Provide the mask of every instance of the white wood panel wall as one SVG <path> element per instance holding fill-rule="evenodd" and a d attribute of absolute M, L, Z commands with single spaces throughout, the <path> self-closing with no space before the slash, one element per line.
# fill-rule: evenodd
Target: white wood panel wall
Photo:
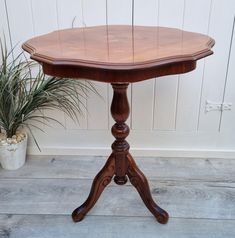
<path fill-rule="evenodd" d="M 196 70 L 187 74 L 162 77 L 130 85 L 128 93 L 131 109 L 131 113 L 128 123 L 132 129 L 129 139 L 133 152 L 140 155 L 197 156 L 235 157 L 235 41 L 234 30 L 235 0 L 229 0 L 147 0 L 52 0 L 48 1 L 44 0 L 0 0 L 0 37 L 5 34 L 9 47 L 21 43 L 31 37 L 59 29 L 74 27 L 113 24 L 158 25 L 178 28 L 208 34 L 216 39 L 215 54 L 207 59 L 199 61 Z M 110 85 L 103 83 L 94 83 L 103 98 L 93 95 L 83 102 L 88 107 L 80 121 L 80 125 L 76 124 L 63 114 L 57 111 L 44 112 L 58 119 L 65 124 L 65 129 L 53 123 L 50 127 L 46 127 L 47 134 L 36 131 L 35 133 L 44 154 L 106 154 L 110 152 L 109 146 L 113 139 L 109 131 L 113 123 L 109 110 L 112 98 L 112 89 Z M 206 100 L 218 103 L 233 103 L 231 111 L 217 111 L 205 112 Z M 39 153 L 31 141 L 29 153 Z M 21 51 L 20 47 L 17 47 L 17 52 Z"/>

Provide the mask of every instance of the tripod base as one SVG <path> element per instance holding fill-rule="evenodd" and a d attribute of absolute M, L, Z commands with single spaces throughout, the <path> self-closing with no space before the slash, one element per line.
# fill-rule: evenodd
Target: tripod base
<path fill-rule="evenodd" d="M 165 224 L 168 220 L 168 216 L 167 212 L 160 208 L 154 201 L 151 195 L 148 182 L 144 174 L 140 171 L 131 155 L 130 156 L 129 149 L 130 147 L 128 143 L 125 139 L 129 133 L 129 127 L 125 122 L 129 115 L 130 110 L 128 101 L 127 92 L 128 83 L 121 83 L 117 84 L 112 84 L 114 92 L 111 107 L 111 113 L 116 123 L 113 126 L 111 130 L 113 135 L 116 139 L 112 145 L 113 152 L 108 159 L 105 165 L 101 170 L 96 176 L 93 182 L 90 193 L 86 201 L 72 213 L 72 217 L 75 222 L 81 221 L 88 212 L 95 204 L 100 196 L 105 187 L 110 183 L 115 174 L 114 182 L 119 185 L 124 185 L 127 181 L 127 177 L 128 177 L 132 185 L 136 188 L 140 195 L 143 201 L 149 210 L 156 218 L 159 223 Z"/>
<path fill-rule="evenodd" d="M 131 183 L 137 190 L 146 206 L 149 210 L 155 217 L 159 223 L 163 224 L 167 223 L 169 217 L 167 212 L 160 208 L 154 201 L 151 195 L 149 185 L 147 180 L 145 176 L 137 166 L 132 156 L 128 153 L 126 157 L 127 167 L 127 175 Z M 93 182 L 90 193 L 86 201 L 79 207 L 73 211 L 72 216 L 74 222 L 78 222 L 82 220 L 89 211 L 95 204 L 106 186 L 110 183 L 115 173 L 115 158 L 114 154 L 111 154 L 107 161 L 105 165 L 101 170 L 96 176 Z M 114 178 L 114 181 L 119 185 L 121 185 L 120 181 L 117 177 L 117 183 Z M 125 184 L 127 180 L 123 179 L 123 184 Z M 123 177 L 126 178 L 126 176 Z"/>

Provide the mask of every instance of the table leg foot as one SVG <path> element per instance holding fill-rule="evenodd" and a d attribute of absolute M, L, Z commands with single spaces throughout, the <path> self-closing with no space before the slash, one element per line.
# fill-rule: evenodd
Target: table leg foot
<path fill-rule="evenodd" d="M 154 201 L 151 195 L 151 194 L 148 182 L 145 176 L 142 172 L 137 166 L 134 160 L 130 154 L 128 154 L 127 157 L 129 165 L 128 169 L 127 174 L 132 185 L 136 188 L 142 199 L 145 204 L 149 210 L 155 217 L 159 223 L 164 224 L 168 222 L 169 217 L 168 213 L 159 207 Z"/>
<path fill-rule="evenodd" d="M 79 207 L 74 210 L 72 214 L 72 218 L 74 222 L 78 222 L 82 220 L 89 211 L 95 204 L 106 186 L 110 183 L 114 174 L 115 170 L 115 159 L 113 155 L 114 154 L 111 154 L 103 168 L 100 171 L 96 176 L 93 182 L 90 193 L 86 201 Z"/>

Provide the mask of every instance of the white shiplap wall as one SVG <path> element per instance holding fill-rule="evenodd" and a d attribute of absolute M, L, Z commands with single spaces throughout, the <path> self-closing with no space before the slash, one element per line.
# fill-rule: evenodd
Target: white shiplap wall
<path fill-rule="evenodd" d="M 59 29 L 68 28 L 72 26 L 76 27 L 96 25 L 115 24 L 158 25 L 178 28 L 208 34 L 216 39 L 215 54 L 208 58 L 199 62 L 196 70 L 188 74 L 163 77 L 130 85 L 128 95 L 131 106 L 131 115 L 128 122 L 132 130 L 129 139 L 134 154 L 142 155 L 191 156 L 235 157 L 235 59 L 234 26 L 235 0 L 147 0 L 49 0 L 0 0 L 0 31 L 1 35 L 5 34 L 10 46 L 21 43 L 31 37 Z M 109 84 L 102 83 L 95 83 L 103 98 L 92 95 L 84 102 L 88 108 L 78 126 L 64 115 L 56 111 L 52 112 L 45 112 L 58 119 L 66 125 L 65 129 L 53 123 L 51 127 L 44 128 L 48 133 L 34 132 L 37 138 L 44 154 L 88 154 L 101 155 L 110 153 L 109 146 L 113 140 L 110 131 L 113 121 L 109 112 L 110 105 L 112 98 L 112 90 Z M 205 106 L 206 100 L 220 103 L 225 102 L 233 103 L 232 111 L 213 111 L 205 114 Z M 31 140 L 29 153 L 39 153 Z M 22 50 L 18 46 L 17 51 Z"/>

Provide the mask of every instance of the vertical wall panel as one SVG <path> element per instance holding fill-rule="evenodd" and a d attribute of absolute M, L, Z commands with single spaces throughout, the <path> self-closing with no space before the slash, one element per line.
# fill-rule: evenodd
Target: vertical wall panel
<path fill-rule="evenodd" d="M 235 73 L 234 69 L 235 59 L 235 42 L 232 46 L 229 69 L 227 66 L 230 47 L 232 28 L 235 10 L 235 0 L 229 0 L 224 1 L 218 0 L 147 0 L 134 0 L 134 25 L 157 25 L 181 28 L 185 30 L 207 33 L 216 39 L 216 44 L 214 49 L 215 54 L 205 60 L 198 62 L 197 70 L 184 75 L 164 77 L 134 84 L 129 87 L 128 96 L 131 104 L 131 115 L 132 121 L 128 120 L 134 130 L 132 138 L 133 144 L 138 147 L 149 147 L 180 146 L 190 150 L 194 148 L 207 148 L 223 142 L 222 149 L 229 146 L 234 149 L 234 140 L 231 139 L 235 130 L 235 98 L 234 93 L 235 83 Z M 111 24 L 132 24 L 132 0 L 47 0 L 0 0 L 0 36 L 3 29 L 8 37 L 7 17 L 4 5 L 6 1 L 9 18 L 9 23 L 13 45 L 19 43 L 16 53 L 21 52 L 21 43 L 31 37 L 58 29 L 71 27 L 74 19 L 74 27 L 87 26 Z M 57 129 L 50 132 L 62 137 L 73 134 L 73 139 L 68 138 L 67 146 L 108 146 L 106 139 L 106 133 L 110 136 L 107 131 L 103 132 L 102 141 L 94 129 L 106 129 L 113 124 L 109 111 L 112 95 L 112 90 L 108 84 L 102 83 L 96 83 L 97 89 L 103 98 L 93 95 L 84 103 L 88 106 L 88 115 L 81 119 L 80 125 L 74 124 L 71 120 L 60 113 L 53 111 L 50 115 L 65 122 L 67 129 L 75 129 L 67 132 L 55 123 L 49 123 Z M 233 102 L 232 111 L 223 111 L 221 120 L 221 112 L 216 110 L 205 114 L 205 104 L 206 100 L 222 103 L 223 99 L 225 103 Z M 52 140 L 47 138 L 42 144 L 50 147 L 62 145 L 64 139 Z M 80 140 L 77 144 L 73 142 L 80 134 L 85 140 Z M 150 132 L 153 127 L 158 130 L 177 130 L 165 132 L 154 131 Z M 145 137 L 145 142 L 138 138 L 139 133 Z M 227 83 L 224 91 L 227 70 L 228 68 Z M 40 133 L 35 132 L 35 136 L 40 138 Z M 76 129 L 87 129 L 76 133 Z M 221 134 L 217 133 L 221 124 Z M 10 36 L 7 42 L 10 46 Z"/>
<path fill-rule="evenodd" d="M 79 129 L 87 129 L 87 123 L 88 117 L 86 108 L 85 108 L 87 104 L 87 100 L 83 98 L 81 98 L 81 103 L 82 115 L 81 113 L 77 113 L 78 119 L 79 119 L 78 121 L 76 120 L 71 119 L 68 115 L 65 114 L 65 125 L 66 129 L 70 129 L 74 130 Z"/>
<path fill-rule="evenodd" d="M 59 29 L 70 28 L 73 26 L 76 27 L 81 26 L 83 25 L 82 12 L 82 0 L 57 0 L 58 19 L 58 23 Z"/>
<path fill-rule="evenodd" d="M 233 27 L 233 35 L 231 39 L 231 49 L 229 61 L 227 78 L 227 82 L 225 86 L 225 92 L 224 99 L 223 103 L 232 103 L 232 110 L 230 111 L 223 111 L 221 121 L 220 131 L 222 132 L 233 133 L 235 132 L 235 66 L 234 68 L 235 62 L 235 33 L 234 24 Z"/>
<path fill-rule="evenodd" d="M 57 8 L 57 4 L 56 0 L 46 1 L 48 0 L 41 0 L 39 1 L 35 0 L 31 0 L 32 16 L 33 20 L 33 24 L 35 35 L 37 35 L 46 34 L 58 29 L 58 21 Z M 62 123 L 65 127 L 65 116 L 63 112 L 53 109 L 55 110 L 44 110 L 44 115 L 52 118 Z M 51 128 L 53 128 L 62 129 L 63 127 L 58 123 L 54 121 L 50 121 L 49 124 Z M 45 129 L 45 130 L 48 129 L 47 125 Z"/>
<path fill-rule="evenodd" d="M 58 26 L 57 9 L 56 0 L 49 0 L 51 1 L 43 0 L 39 0 L 41 1 L 35 0 L 31 0 L 32 2 L 32 10 L 34 25 L 35 35 L 39 35 L 48 33 L 55 30 L 58 30 Z"/>
<path fill-rule="evenodd" d="M 108 18 L 107 19 L 107 23 L 110 25 L 130 25 L 132 22 L 132 0 L 107 0 L 107 14 Z"/>
<path fill-rule="evenodd" d="M 15 52 L 16 55 L 22 52 L 21 45 L 24 41 L 34 36 L 32 17 L 31 6 L 30 0 L 15 1 L 15 0 L 6 0 L 9 17 L 9 22 L 13 47 L 17 45 Z"/>
<path fill-rule="evenodd" d="M 205 61 L 201 59 L 197 64 L 196 70 L 186 74 L 180 76 L 179 83 L 178 100 L 177 111 L 176 126 L 176 130 L 183 131 L 195 131 L 197 130 L 199 110 L 203 72 Z M 211 1 L 213 0 L 200 0 L 196 1 L 192 0 L 187 0 L 185 3 L 185 9 L 184 24 L 183 28 L 184 30 L 196 32 L 206 34 L 208 33 L 208 27 L 210 15 Z"/>
<path fill-rule="evenodd" d="M 108 108 L 108 93 L 107 84 L 105 83 L 98 82 L 94 82 L 94 86 L 95 86 L 100 96 L 99 96 L 95 94 L 90 94 L 87 101 L 87 123 L 88 129 L 108 129 L 108 112 L 107 114 Z"/>
<path fill-rule="evenodd" d="M 5 44 L 6 42 L 6 46 L 9 52 L 12 47 L 9 32 L 7 17 L 7 12 L 5 7 L 5 3 L 4 0 L 0 0 L 0 40 Z M 0 65 L 2 61 L 1 53 L 0 56 Z M 5 41 L 4 43 L 4 39 L 5 37 Z"/>
<path fill-rule="evenodd" d="M 99 82 L 93 82 L 96 86 L 97 90 L 102 97 L 102 98 L 96 95 L 92 94 L 87 101 L 88 113 L 88 129 L 107 129 L 108 127 L 108 84 L 103 83 Z M 83 20 L 86 26 L 103 25 L 107 24 L 106 23 L 106 1 L 104 0 L 99 0 L 95 1 L 89 0 L 83 0 L 82 3 L 84 20 Z"/>
<path fill-rule="evenodd" d="M 133 84 L 132 97 L 132 129 L 137 130 L 152 130 L 153 126 L 153 117 L 154 97 L 154 91 L 155 79 L 151 79 L 143 82 L 140 82 Z"/>
<path fill-rule="evenodd" d="M 149 80 L 133 84 L 132 89 L 132 129 L 141 130 L 151 130 L 153 126 L 153 118 L 154 96 L 154 91 L 155 79 Z M 158 0 L 152 0 L 148 1 L 136 0 L 134 6 L 134 25 L 144 25 L 157 26 L 158 22 Z"/>
<path fill-rule="evenodd" d="M 155 88 L 155 94 L 154 115 L 154 129 L 161 130 L 175 130 L 175 118 L 176 114 L 177 94 L 177 88 L 178 76 L 166 76 L 168 77 L 164 77 L 158 78 L 156 79 Z"/>
<path fill-rule="evenodd" d="M 234 11 L 232 7 L 232 1 L 225 1 L 215 0 L 212 8 L 211 19 L 209 29 L 209 35 L 216 40 L 216 44 L 214 48 L 214 56 L 206 59 L 206 63 L 205 70 L 203 86 L 201 102 L 199 126 L 199 130 L 204 132 L 211 131 L 218 131 L 219 127 L 220 119 L 220 111 L 205 112 L 206 100 L 221 103 L 223 98 L 223 92 L 226 74 L 227 66 L 227 59 L 229 54 L 230 42 L 232 30 Z"/>
<path fill-rule="evenodd" d="M 106 0 L 95 0 L 97 1 L 91 0 L 82 0 L 83 14 L 84 18 L 84 22 L 86 26 L 105 25 L 106 23 Z"/>
<path fill-rule="evenodd" d="M 175 123 L 176 111 L 178 88 L 178 75 L 174 76 L 161 77 L 156 79 L 155 98 L 154 121 L 154 128 L 160 130 L 175 130 Z M 173 27 L 182 29 L 184 12 L 184 0 L 178 0 L 174 1 L 168 0 L 159 0 L 159 25 L 162 26 Z"/>
<path fill-rule="evenodd" d="M 156 26 L 158 23 L 158 18 L 159 4 L 159 0 L 150 0 L 146 1 L 140 0 L 135 0 L 134 3 L 134 23 L 135 25 L 152 26 Z"/>
<path fill-rule="evenodd" d="M 1 18 L 0 23 L 0 38 L 2 41 L 5 35 L 7 46 L 9 48 L 11 47 L 10 43 L 10 39 L 8 25 L 7 18 L 7 14 L 5 6 L 5 2 L 4 0 L 0 0 L 0 20 Z"/>

